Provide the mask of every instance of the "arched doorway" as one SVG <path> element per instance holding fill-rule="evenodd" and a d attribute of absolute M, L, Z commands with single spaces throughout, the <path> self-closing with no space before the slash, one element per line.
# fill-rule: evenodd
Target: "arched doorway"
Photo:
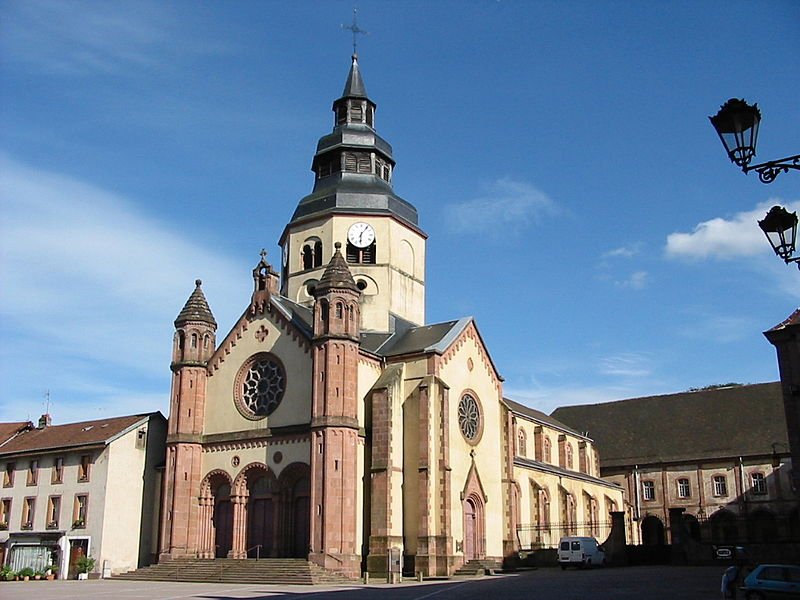
<path fill-rule="evenodd" d="M 280 520 L 283 534 L 280 551 L 282 556 L 301 558 L 307 558 L 310 545 L 310 469 L 308 465 L 301 463 L 293 463 L 282 471 L 278 482 L 282 504 Z"/>
<path fill-rule="evenodd" d="M 248 558 L 262 557 L 275 555 L 275 538 L 276 504 L 274 496 L 277 488 L 274 475 L 263 467 L 255 467 L 247 471 L 247 525 L 246 550 Z"/>
<path fill-rule="evenodd" d="M 484 554 L 484 517 L 483 504 L 480 498 L 476 495 L 470 495 L 463 501 L 464 531 L 464 536 L 463 547 L 465 562 L 474 559 L 483 558 Z"/>
<path fill-rule="evenodd" d="M 217 558 L 226 558 L 232 547 L 233 525 L 233 513 L 231 499 L 231 487 L 229 483 L 223 481 L 213 492 L 214 501 L 213 508 L 213 530 L 215 534 L 214 539 L 214 556 Z"/>
<path fill-rule="evenodd" d="M 664 526 L 661 520 L 655 516 L 651 515 L 644 518 L 641 525 L 642 539 L 642 544 L 646 546 L 660 546 L 665 544 Z"/>
<path fill-rule="evenodd" d="M 730 544 L 735 543 L 738 539 L 738 530 L 736 517 L 729 511 L 722 509 L 715 513 L 709 518 L 708 523 L 711 533 L 711 542 L 718 544 Z"/>

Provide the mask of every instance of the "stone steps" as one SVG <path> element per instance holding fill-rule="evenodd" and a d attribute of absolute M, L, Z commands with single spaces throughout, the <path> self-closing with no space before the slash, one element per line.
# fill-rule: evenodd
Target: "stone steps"
<path fill-rule="evenodd" d="M 454 574 L 454 576 L 468 576 L 473 577 L 498 572 L 502 569 L 502 565 L 498 561 L 487 559 L 472 559 L 460 567 Z"/>
<path fill-rule="evenodd" d="M 281 559 L 277 558 L 259 559 L 202 559 L 182 558 L 142 568 L 113 577 L 117 579 L 137 580 L 234 583 L 261 584 L 304 585 L 354 583 L 349 579 L 339 573 L 329 571 L 304 559 Z"/>

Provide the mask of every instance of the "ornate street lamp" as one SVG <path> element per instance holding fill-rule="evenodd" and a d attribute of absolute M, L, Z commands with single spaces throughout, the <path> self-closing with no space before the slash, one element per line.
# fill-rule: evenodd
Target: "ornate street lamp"
<path fill-rule="evenodd" d="M 800 258 L 793 256 L 795 249 L 798 221 L 796 212 L 789 213 L 786 209 L 780 206 L 773 206 L 763 220 L 758 221 L 759 226 L 765 234 L 776 255 L 782 259 L 787 264 L 794 262 L 800 262 Z"/>
<path fill-rule="evenodd" d="M 722 106 L 717 114 L 709 118 L 721 141 L 730 160 L 740 167 L 745 174 L 754 169 L 759 175 L 759 179 L 764 183 L 772 183 L 781 172 L 788 172 L 789 169 L 800 170 L 800 155 L 791 156 L 781 159 L 750 166 L 750 162 L 755 155 L 761 114 L 756 104 L 751 106 L 744 99 L 730 99 Z"/>

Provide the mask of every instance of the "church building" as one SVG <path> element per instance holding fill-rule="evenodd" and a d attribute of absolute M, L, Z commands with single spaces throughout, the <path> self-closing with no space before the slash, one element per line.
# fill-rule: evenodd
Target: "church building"
<path fill-rule="evenodd" d="M 264 252 L 253 271 L 253 292 L 236 324 L 218 341 L 217 324 L 199 282 L 175 321 L 165 483 L 160 538 L 160 560 L 182 557 L 301 557 L 349 576 L 389 572 L 391 552 L 404 557 L 406 569 L 427 576 L 448 575 L 472 559 L 502 560 L 520 550 L 519 531 L 532 523 L 606 521 L 609 511 L 622 506 L 622 489 L 601 480 L 592 440 L 540 414 L 503 399 L 503 381 L 472 317 L 425 324 L 426 238 L 414 206 L 396 194 L 391 183 L 395 164 L 391 146 L 376 133 L 376 104 L 368 97 L 355 54 L 341 97 L 333 102 L 333 131 L 319 140 L 312 164 L 314 190 L 299 202 L 280 238 L 281 265 L 270 265 Z"/>

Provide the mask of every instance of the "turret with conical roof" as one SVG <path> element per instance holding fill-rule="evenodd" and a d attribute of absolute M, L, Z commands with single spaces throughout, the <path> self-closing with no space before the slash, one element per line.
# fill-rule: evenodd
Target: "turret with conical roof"
<path fill-rule="evenodd" d="M 359 300 L 361 293 L 341 252 L 341 244 L 336 241 L 334 254 L 314 290 L 314 339 L 336 337 L 346 338 L 357 342 L 360 338 L 360 309 Z"/>

